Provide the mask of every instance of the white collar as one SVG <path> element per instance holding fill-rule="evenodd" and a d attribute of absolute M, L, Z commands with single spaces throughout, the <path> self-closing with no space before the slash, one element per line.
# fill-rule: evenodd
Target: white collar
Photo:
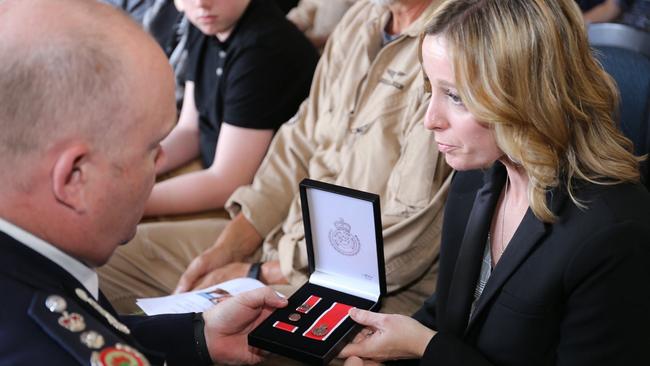
<path fill-rule="evenodd" d="M 98 276 L 96 272 L 78 260 L 65 253 L 51 244 L 39 238 L 19 227 L 1 218 L 0 219 L 0 230 L 24 245 L 39 253 L 55 263 L 68 272 L 81 283 L 90 294 L 97 300 L 99 291 L 98 282 Z"/>

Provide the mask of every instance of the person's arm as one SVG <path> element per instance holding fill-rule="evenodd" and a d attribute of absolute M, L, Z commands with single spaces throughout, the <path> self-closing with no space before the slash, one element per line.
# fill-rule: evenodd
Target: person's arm
<path fill-rule="evenodd" d="M 262 244 L 262 237 L 244 215 L 240 214 L 233 218 L 224 229 L 213 246 L 205 251 L 193 260 L 179 280 L 175 293 L 185 292 L 194 289 L 207 286 L 224 281 L 218 280 L 212 282 L 214 277 L 210 277 L 211 272 L 218 270 L 228 264 L 236 262 L 240 262 L 246 257 L 252 254 Z"/>
<path fill-rule="evenodd" d="M 194 82 L 188 81 L 185 85 L 185 92 L 181 111 L 178 123 L 172 131 L 161 143 L 162 147 L 166 157 L 159 169 L 158 174 L 162 174 L 189 162 L 199 156 L 199 143 L 198 112 L 195 105 L 194 96 Z"/>
<path fill-rule="evenodd" d="M 166 180 L 155 185 L 145 209 L 145 215 L 179 214 L 221 208 L 232 193 L 238 187 L 251 182 L 266 152 L 273 135 L 273 130 L 259 130 L 234 126 L 224 123 L 221 127 L 213 164 L 207 169 L 186 174 Z"/>
<path fill-rule="evenodd" d="M 606 0 L 598 5 L 592 8 L 583 14 L 584 19 L 586 23 L 610 22 L 614 20 L 621 14 L 622 10 L 618 2 L 620 0 Z"/>
<path fill-rule="evenodd" d="M 300 0 L 297 6 L 290 10 L 286 17 L 290 21 L 300 30 L 304 32 L 312 28 L 313 26 L 315 16 L 318 9 L 322 0 Z"/>

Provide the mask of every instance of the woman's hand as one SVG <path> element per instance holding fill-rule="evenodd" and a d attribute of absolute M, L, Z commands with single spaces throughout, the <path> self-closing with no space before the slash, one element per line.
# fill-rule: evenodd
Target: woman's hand
<path fill-rule="evenodd" d="M 414 359 L 421 358 L 431 338 L 435 335 L 434 331 L 424 326 L 415 320 L 407 316 L 392 314 L 381 314 L 353 308 L 350 312 L 350 317 L 359 324 L 366 326 L 355 338 L 355 339 L 342 350 L 339 357 L 346 358 L 354 356 L 369 360 L 378 361 L 397 359 Z M 355 358 L 348 360 L 350 365 L 359 364 Z"/>

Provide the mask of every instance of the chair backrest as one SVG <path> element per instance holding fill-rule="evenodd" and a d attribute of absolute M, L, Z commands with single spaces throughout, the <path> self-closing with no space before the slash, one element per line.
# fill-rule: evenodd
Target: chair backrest
<path fill-rule="evenodd" d="M 623 24 L 613 23 L 594 23 L 589 25 L 588 30 L 588 34 L 590 43 L 595 46 L 606 46 L 626 49 L 632 51 L 642 54 L 646 57 L 650 58 L 650 34 L 644 31 Z"/>
<path fill-rule="evenodd" d="M 617 84 L 621 95 L 619 121 L 622 132 L 633 141 L 636 155 L 641 155 L 650 153 L 650 34 L 624 25 L 604 23 L 591 25 L 589 29 L 590 44 L 594 47 L 594 52 L 606 71 L 613 77 Z M 650 188 L 650 171 L 647 161 L 642 168 L 642 174 L 646 187 Z"/>

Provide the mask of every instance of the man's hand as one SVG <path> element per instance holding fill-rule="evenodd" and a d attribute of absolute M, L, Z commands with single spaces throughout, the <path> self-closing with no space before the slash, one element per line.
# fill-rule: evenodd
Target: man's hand
<path fill-rule="evenodd" d="M 205 324 L 205 336 L 211 359 L 217 363 L 234 364 L 251 364 L 260 362 L 263 358 L 260 350 L 248 346 L 247 339 L 247 334 L 266 318 L 276 308 L 287 306 L 287 300 L 278 296 L 271 288 L 266 287 L 243 293 L 222 302 L 203 313 Z"/>
<path fill-rule="evenodd" d="M 181 277 L 174 293 L 186 292 L 192 289 L 199 288 L 198 283 L 201 282 L 202 278 L 211 272 L 233 262 L 240 262 L 246 257 L 252 254 L 261 244 L 262 238 L 250 222 L 240 213 L 227 225 L 213 246 L 197 257 L 192 261 L 185 272 Z M 238 277 L 246 276 L 246 272 L 243 275 Z M 220 281 L 215 283 L 224 282 Z"/>
<path fill-rule="evenodd" d="M 421 358 L 431 338 L 435 335 L 434 331 L 424 326 L 415 320 L 407 316 L 392 314 L 381 314 L 353 308 L 350 312 L 350 317 L 358 323 L 367 326 L 355 338 L 355 339 L 342 350 L 338 357 L 347 358 L 354 356 L 373 361 L 380 361 L 399 359 Z M 347 361 L 345 365 L 361 365 L 358 359 L 352 358 Z"/>

